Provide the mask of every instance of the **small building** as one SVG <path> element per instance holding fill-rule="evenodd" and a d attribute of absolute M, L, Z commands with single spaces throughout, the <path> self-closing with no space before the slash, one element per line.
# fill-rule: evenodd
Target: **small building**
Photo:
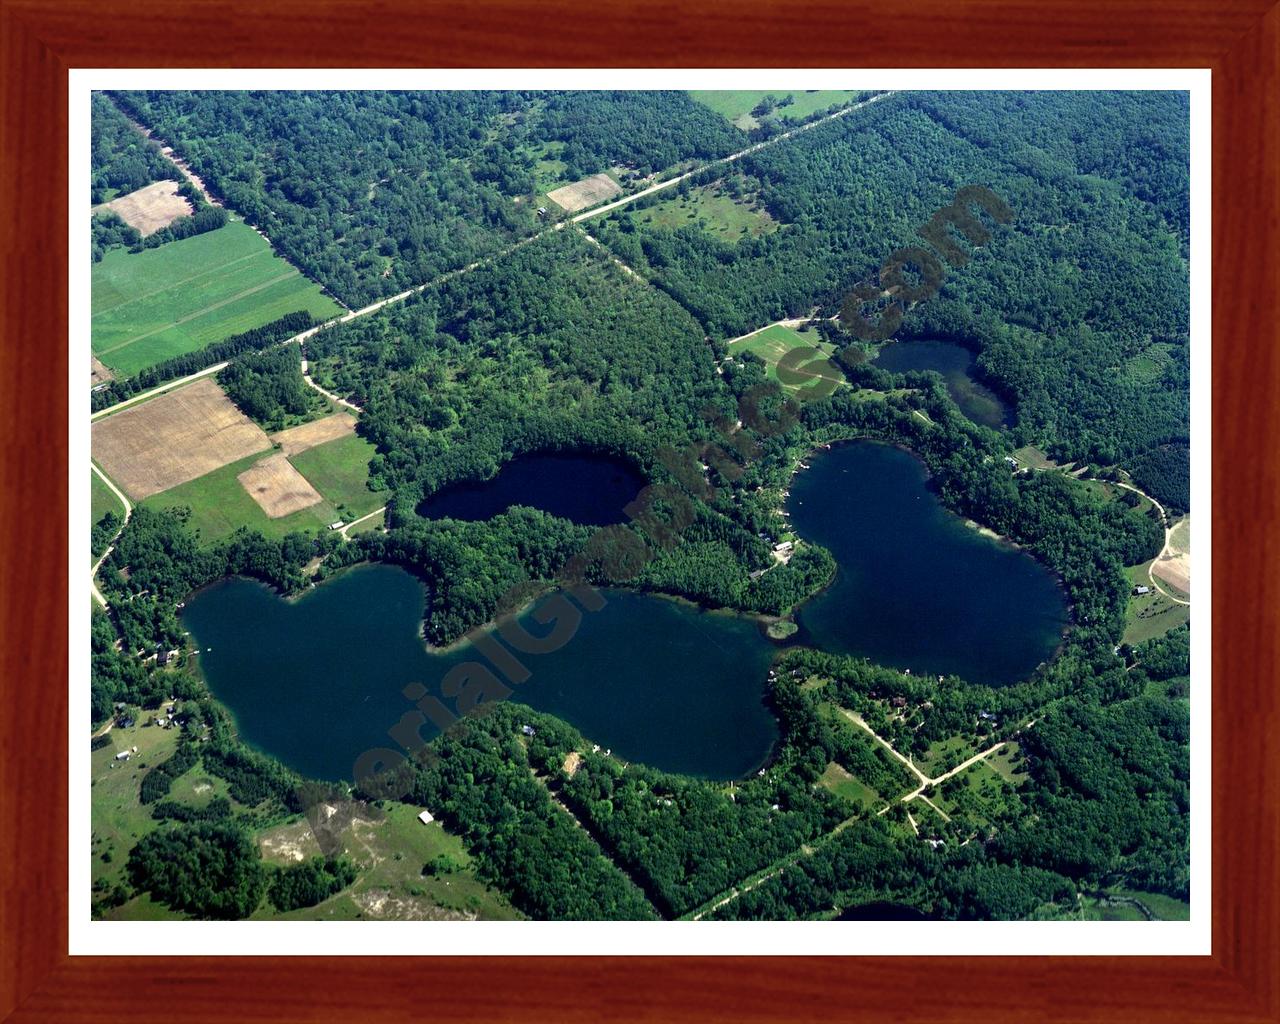
<path fill-rule="evenodd" d="M 131 751 L 126 750 L 120 752 L 115 755 L 115 760 L 120 761 L 124 761 L 130 759 L 131 755 Z"/>
<path fill-rule="evenodd" d="M 538 207 L 536 212 L 539 217 L 546 217 L 548 212 L 545 206 Z"/>
<path fill-rule="evenodd" d="M 535 728 L 527 724 L 521 726 L 522 733 L 526 736 L 532 737 L 537 734 Z"/>
<path fill-rule="evenodd" d="M 1004 456 L 1004 462 L 1009 466 L 1016 469 L 1018 467 L 1018 463 L 1016 459 L 1011 456 Z"/>
<path fill-rule="evenodd" d="M 423 810 L 418 816 L 418 820 L 422 822 L 425 826 L 431 824 L 434 820 L 433 815 L 427 810 Z"/>
<path fill-rule="evenodd" d="M 341 528 L 345 525 L 343 521 L 339 520 L 329 524 L 327 528 L 331 531 L 343 529 Z"/>
<path fill-rule="evenodd" d="M 1150 587 L 1143 585 L 1139 585 L 1134 588 L 1134 595 L 1143 595 L 1148 594 L 1152 591 Z"/>

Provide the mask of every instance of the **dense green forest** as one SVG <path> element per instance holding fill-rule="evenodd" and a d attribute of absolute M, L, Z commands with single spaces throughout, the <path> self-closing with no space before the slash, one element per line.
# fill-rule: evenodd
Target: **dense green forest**
<path fill-rule="evenodd" d="M 176 174 L 173 164 L 161 154 L 159 144 L 145 138 L 130 124 L 128 119 L 105 94 L 96 92 L 91 95 L 90 122 L 91 202 L 95 205 L 106 201 L 114 195 L 127 194 L 154 182 L 174 178 Z"/>
<path fill-rule="evenodd" d="M 250 223 L 264 230 L 289 260 L 353 308 L 430 280 L 532 232 L 538 223 L 531 202 L 513 203 L 515 197 L 530 199 L 534 188 L 530 145 L 563 141 L 569 179 L 624 163 L 646 173 L 682 159 L 725 155 L 738 134 L 722 119 L 681 92 L 636 92 L 541 94 L 504 91 L 444 92 L 158 92 L 113 94 L 118 102 L 180 151 L 215 194 Z"/>
<path fill-rule="evenodd" d="M 218 374 L 218 380 L 226 393 L 242 411 L 269 432 L 280 430 L 313 412 L 326 407 L 326 400 L 307 385 L 302 373 L 297 349 L 293 345 L 273 347 L 239 356 Z"/>
<path fill-rule="evenodd" d="M 713 337 L 732 337 L 775 319 L 805 315 L 816 306 L 834 314 L 852 285 L 871 276 L 894 249 L 922 243 L 916 232 L 966 184 L 983 184 L 1011 206 L 1015 214 L 965 266 L 949 268 L 940 295 L 909 308 L 898 336 L 954 338 L 976 349 L 987 380 L 1016 405 L 1019 439 L 1044 445 L 1059 459 L 1126 463 L 1162 445 L 1186 445 L 1189 419 L 1189 296 L 1186 258 L 1188 154 L 1185 99 L 1155 94 L 1115 93 L 1002 94 L 992 103 L 986 93 L 902 94 L 740 160 L 729 179 L 735 191 L 756 196 L 783 229 L 728 244 L 694 224 L 673 230 L 639 225 L 632 205 L 593 228 L 608 246 L 694 313 Z"/>
<path fill-rule="evenodd" d="M 836 568 L 828 551 L 803 540 L 791 561 L 759 576 L 788 527 L 778 511 L 793 470 L 816 445 L 852 438 L 880 438 L 918 453 L 943 506 L 1017 543 L 1059 577 L 1072 618 L 1057 654 L 1022 681 L 999 688 L 953 677 L 915 676 L 793 643 L 775 657 L 767 697 L 783 733 L 761 775 L 730 783 L 672 775 L 596 752 L 569 724 L 509 702 L 442 733 L 412 770 L 407 795 L 464 840 L 482 876 L 530 918 L 823 918 L 882 899 L 946 919 L 1023 918 L 1073 908 L 1082 895 L 1120 885 L 1186 899 L 1189 891 L 1189 630 L 1123 645 L 1131 584 L 1124 571 L 1159 552 L 1164 532 L 1152 509 L 1056 471 L 1016 471 L 1006 458 L 1033 442 L 1055 459 L 1121 467 L 1174 512 L 1189 509 L 1189 393 L 1185 102 L 1165 94 L 949 94 L 896 96 L 735 161 L 727 194 L 751 195 L 780 227 L 727 244 L 693 222 L 675 230 L 639 224 L 632 207 L 591 226 L 603 248 L 570 224 L 372 314 L 318 331 L 303 347 L 316 381 L 364 408 L 357 430 L 376 446 L 369 482 L 390 492 L 385 531 L 264 538 L 247 531 L 201 548 L 180 510 L 135 509 L 98 578 L 111 609 L 92 620 L 92 721 L 106 722 L 117 703 L 153 709 L 170 694 L 182 701 L 185 734 L 171 760 L 152 767 L 141 783 L 145 803 L 168 824 L 136 846 L 129 867 L 133 886 L 194 917 L 245 916 L 267 896 L 278 909 L 310 905 L 351 882 L 341 862 L 267 871 L 216 801 L 193 811 L 171 796 L 171 782 L 198 762 L 240 803 L 287 816 L 307 809 L 304 779 L 238 741 L 230 718 L 191 671 L 144 659 L 187 643 L 175 609 L 193 590 L 229 574 L 250 575 L 289 595 L 366 559 L 403 564 L 427 584 L 426 639 L 445 644 L 557 583 L 587 581 L 676 595 L 708 605 L 783 616 L 827 584 Z M 637 173 L 726 152 L 739 132 L 671 94 L 149 93 L 121 97 L 285 253 L 353 305 L 430 279 L 529 234 L 534 145 L 554 141 L 571 175 L 628 163 Z M 725 349 L 724 340 L 782 317 L 837 312 L 843 296 L 971 182 L 993 189 L 1015 212 L 963 266 L 949 266 L 940 293 L 907 309 L 899 336 L 957 339 L 978 353 L 979 374 L 1017 409 L 1014 426 L 996 431 L 965 418 L 936 373 L 888 373 L 865 360 L 869 348 L 829 322 L 821 330 L 843 350 L 840 387 L 786 401 L 759 357 Z M 625 458 L 651 485 L 623 524 L 598 530 L 524 506 L 478 522 L 420 516 L 422 499 L 458 481 L 486 480 L 519 454 L 590 451 Z M 307 324 L 299 313 L 200 353 L 198 362 L 235 357 L 220 379 L 239 406 L 270 427 L 307 412 L 296 349 L 271 347 Z M 914 776 L 847 721 L 843 708 L 913 759 L 1005 741 L 1018 748 L 1004 777 L 947 783 L 950 817 L 907 818 Z M 822 781 L 841 768 L 879 799 L 842 797 Z M 169 864 L 209 864 L 206 880 L 184 881 Z M 152 384 L 142 376 L 111 388 L 119 398 Z M 759 885 L 717 904 L 757 872 Z M 173 360 L 154 382 L 189 371 Z"/>

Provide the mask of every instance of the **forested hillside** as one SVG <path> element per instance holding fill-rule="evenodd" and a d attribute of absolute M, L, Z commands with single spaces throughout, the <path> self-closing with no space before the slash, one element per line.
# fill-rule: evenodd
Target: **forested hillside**
<path fill-rule="evenodd" d="M 1163 93 L 903 93 L 799 134 L 598 219 L 550 225 L 533 211 L 551 181 L 626 167 L 633 178 L 733 151 L 743 133 L 684 93 L 172 93 L 126 93 L 120 100 L 183 154 L 219 197 L 352 307 L 430 281 L 419 294 L 318 330 L 301 345 L 278 345 L 313 322 L 300 312 L 175 360 L 107 391 L 113 401 L 211 360 L 232 359 L 219 381 L 238 405 L 270 430 L 293 423 L 321 402 L 300 373 L 360 408 L 350 485 L 386 493 L 385 518 L 270 540 L 246 528 L 207 544 L 192 532 L 190 510 L 136 507 L 96 578 L 109 609 L 93 619 L 91 716 L 96 727 L 132 706 L 155 711 L 170 694 L 195 710 L 172 759 L 152 767 L 139 790 L 169 824 L 138 842 L 128 863 L 133 889 L 192 916 L 227 917 L 325 899 L 352 881 L 349 864 L 308 862 L 289 875 L 262 866 L 253 829 L 312 808 L 315 792 L 286 763 L 246 746 L 198 673 L 158 656 L 191 644 L 178 611 L 197 588 L 236 573 L 295 596 L 361 562 L 403 565 L 426 587 L 422 639 L 445 646 L 551 589 L 584 583 L 637 590 L 757 617 L 760 631 L 779 643 L 760 688 L 781 738 L 741 779 L 703 779 L 624 760 L 621 743 L 526 707 L 479 662 L 406 705 L 401 727 L 430 707 L 458 719 L 395 777 L 343 781 L 341 797 L 428 806 L 518 912 L 549 919 L 829 919 L 866 902 L 893 901 L 946 920 L 1078 916 L 1128 888 L 1184 901 L 1190 893 L 1189 629 L 1131 639 L 1135 584 L 1166 539 L 1159 511 L 1092 468 L 1076 478 L 1050 460 L 1121 468 L 1175 512 L 1189 508 L 1189 326 L 1186 101 Z M 837 577 L 836 559 L 787 518 L 793 478 L 822 447 L 855 438 L 908 448 L 954 532 L 1023 561 L 1066 606 L 1025 674 L 1010 681 L 890 668 L 826 649 L 804 620 L 805 603 Z M 941 292 L 909 307 L 896 337 L 952 339 L 977 353 L 976 372 L 1017 414 L 1007 428 L 968 419 L 940 374 L 877 367 L 875 347 L 832 322 L 846 296 L 968 184 L 991 188 L 1014 212 L 963 265 L 948 266 Z M 457 483 L 487 481 L 520 455 L 608 456 L 649 486 L 602 529 L 520 500 L 475 518 L 430 517 L 423 500 Z M 728 339 L 817 309 L 816 334 L 839 350 L 823 382 L 783 392 L 776 355 Z M 912 631 L 930 629 L 915 592 L 948 573 L 982 586 L 938 557 L 908 596 Z M 198 760 L 220 789 L 197 807 L 177 782 Z M 972 643 L 1006 644 L 1017 626 L 998 625 Z M 495 635 L 474 646 L 503 673 Z M 213 868 L 197 885 L 178 868 L 200 860 Z M 873 529 L 840 504 L 859 543 Z M 94 543 L 104 550 L 119 521 L 102 520 Z"/>
<path fill-rule="evenodd" d="M 815 305 L 835 314 L 846 291 L 875 272 L 894 249 L 922 243 L 916 232 L 967 183 L 989 187 L 1012 207 L 1015 215 L 965 267 L 949 269 L 940 294 L 910 309 L 898 335 L 954 338 L 981 352 L 980 365 L 997 388 L 1016 402 L 1020 437 L 1043 444 L 1061 458 L 1127 462 L 1160 445 L 1184 445 L 1187 441 L 1189 292 L 1185 255 L 1187 162 L 1186 102 L 1163 94 L 999 94 L 917 94 L 909 92 L 744 158 L 731 175 L 734 191 L 755 195 L 783 229 L 728 244 L 694 224 L 672 230 L 638 225 L 633 209 L 616 212 L 594 230 L 612 249 L 694 312 L 712 335 L 729 338 L 779 318 L 806 315 Z"/>
<path fill-rule="evenodd" d="M 91 94 L 90 121 L 91 201 L 95 205 L 104 202 L 112 196 L 132 192 L 148 184 L 175 176 L 175 168 L 161 153 L 159 145 L 143 138 L 109 98 L 100 92 Z"/>

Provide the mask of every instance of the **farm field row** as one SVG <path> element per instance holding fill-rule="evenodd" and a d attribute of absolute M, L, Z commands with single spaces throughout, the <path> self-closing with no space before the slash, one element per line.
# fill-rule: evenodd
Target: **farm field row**
<path fill-rule="evenodd" d="M 341 307 L 284 260 L 274 255 L 268 242 L 249 226 L 234 220 L 222 228 L 135 254 L 119 249 L 110 250 L 92 269 L 92 348 L 95 355 L 116 373 L 130 375 L 168 358 L 196 350 L 228 336 L 263 325 L 290 311 L 306 310 L 321 320 L 342 313 Z"/>

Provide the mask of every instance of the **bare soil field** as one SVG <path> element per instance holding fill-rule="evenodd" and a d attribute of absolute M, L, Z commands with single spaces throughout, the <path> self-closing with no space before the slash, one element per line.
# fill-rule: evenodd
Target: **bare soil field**
<path fill-rule="evenodd" d="M 1189 595 L 1191 591 L 1191 565 L 1190 534 L 1191 528 L 1190 515 L 1173 524 L 1170 532 L 1167 551 L 1152 564 L 1152 572 L 1161 579 L 1183 594 Z"/>
<path fill-rule="evenodd" d="M 91 356 L 91 386 L 96 386 L 100 384 L 108 382 L 114 378 L 113 372 L 96 358 Z"/>
<path fill-rule="evenodd" d="M 167 490 L 270 447 L 268 435 L 238 410 L 212 379 L 205 379 L 95 422 L 92 427 L 92 454 L 104 471 L 135 501 Z"/>
<path fill-rule="evenodd" d="M 270 518 L 280 518 L 322 502 L 322 497 L 306 479 L 287 459 L 283 453 L 275 453 L 254 464 L 251 468 L 238 475 L 237 479 L 248 493 Z"/>
<path fill-rule="evenodd" d="M 292 456 L 329 441 L 347 436 L 355 432 L 356 418 L 349 413 L 341 412 L 270 435 L 272 441 L 281 446 L 285 456 Z"/>
<path fill-rule="evenodd" d="M 95 210 L 108 209 L 120 216 L 125 222 L 136 229 L 145 237 L 165 227 L 178 217 L 191 214 L 194 210 L 187 199 L 178 194 L 179 183 L 172 180 L 156 182 L 95 208 Z"/>
<path fill-rule="evenodd" d="M 547 193 L 548 198 L 569 212 L 576 212 L 617 195 L 621 192 L 620 186 L 605 173 L 599 173 L 576 182 L 553 190 Z"/>

